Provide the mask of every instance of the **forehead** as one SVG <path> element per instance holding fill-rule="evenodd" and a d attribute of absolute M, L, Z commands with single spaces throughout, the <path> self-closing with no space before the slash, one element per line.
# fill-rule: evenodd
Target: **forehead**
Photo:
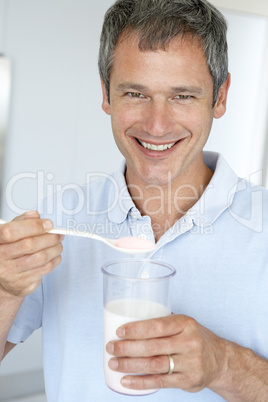
<path fill-rule="evenodd" d="M 167 82 L 173 80 L 180 80 L 203 81 L 205 84 L 212 83 L 212 77 L 208 68 L 206 58 L 199 38 L 189 35 L 182 37 L 177 37 L 171 40 L 169 44 L 165 46 L 165 49 L 161 48 L 154 50 L 140 50 L 139 45 L 139 36 L 135 33 L 126 36 L 124 34 L 120 37 L 115 49 L 114 56 L 113 65 L 110 78 L 112 80 L 128 79 L 129 80 L 137 78 L 142 81 L 147 80 L 151 81 L 158 80 L 162 82 Z"/>

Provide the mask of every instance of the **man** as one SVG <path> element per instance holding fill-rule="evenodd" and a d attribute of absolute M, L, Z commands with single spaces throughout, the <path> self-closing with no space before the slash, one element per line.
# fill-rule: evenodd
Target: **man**
<path fill-rule="evenodd" d="M 214 118 L 220 118 L 225 112 L 230 79 L 227 62 L 226 24 L 221 14 L 205 0 L 119 0 L 107 11 L 102 32 L 99 63 L 103 96 L 103 110 L 111 116 L 115 140 L 126 161 L 125 168 L 106 180 L 100 180 L 83 189 L 86 202 L 82 209 L 74 213 L 75 201 L 67 194 L 65 201 L 67 213 L 60 216 L 62 226 L 87 225 L 110 237 L 129 235 L 144 236 L 157 242 L 153 258 L 167 262 L 178 268 L 174 281 L 173 314 L 168 317 L 128 324 L 118 329 L 119 340 L 105 346 L 112 357 L 109 363 L 111 369 L 127 374 L 121 382 L 126 388 L 141 389 L 161 388 L 159 392 L 145 397 L 149 401 L 167 400 L 198 401 L 268 401 L 268 365 L 267 282 L 268 278 L 267 243 L 268 237 L 267 192 L 238 179 L 220 155 L 203 152 Z M 43 327 L 44 369 L 48 401 L 124 401 L 127 396 L 117 394 L 105 386 L 102 365 L 102 311 L 100 266 L 109 259 L 120 258 L 119 252 L 109 250 L 101 243 L 66 237 L 61 265 L 54 269 L 60 262 L 62 238 L 47 233 L 52 223 L 32 211 L 0 228 L 1 351 L 5 354 L 17 343 L 25 340 L 36 328 Z M 261 229 L 248 218 L 257 211 L 261 216 Z M 51 201 L 46 209 L 51 211 Z"/>

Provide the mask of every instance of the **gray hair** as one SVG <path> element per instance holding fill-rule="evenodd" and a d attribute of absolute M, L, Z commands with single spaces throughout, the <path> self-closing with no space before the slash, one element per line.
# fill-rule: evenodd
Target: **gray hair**
<path fill-rule="evenodd" d="M 209 70 L 213 78 L 213 107 L 217 101 L 219 89 L 226 80 L 228 76 L 228 48 L 226 36 L 227 32 L 227 24 L 225 18 L 215 7 L 205 0 L 117 0 L 114 5 L 109 8 L 105 15 L 100 41 L 99 60 L 99 71 L 104 83 L 109 101 L 110 74 L 113 65 L 114 51 L 119 38 L 122 33 L 138 33 L 139 37 L 139 49 L 142 51 L 165 49 L 172 39 L 178 36 L 183 37 L 188 34 L 198 37 L 201 41 Z"/>

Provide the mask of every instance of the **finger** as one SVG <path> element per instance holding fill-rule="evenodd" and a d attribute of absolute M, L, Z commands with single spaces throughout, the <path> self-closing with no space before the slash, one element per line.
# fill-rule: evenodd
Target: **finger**
<path fill-rule="evenodd" d="M 19 221 L 27 219 L 36 218 L 40 218 L 40 214 L 35 210 L 30 210 L 32 211 L 28 211 L 14 218 L 12 221 Z"/>
<path fill-rule="evenodd" d="M 182 373 L 174 373 L 171 375 L 165 374 L 147 375 L 137 376 L 139 375 L 131 376 L 126 376 L 121 379 L 121 383 L 124 387 L 134 389 L 140 390 L 151 389 L 174 388 L 179 388 L 184 390 L 188 390 L 188 382 L 186 376 Z M 191 386 L 191 392 L 197 392 L 201 388 L 197 386 L 195 389 Z"/>
<path fill-rule="evenodd" d="M 108 361 L 108 365 L 111 370 L 122 373 L 144 374 L 148 375 L 157 374 L 168 374 L 171 368 L 169 356 L 171 356 L 175 365 L 172 369 L 172 374 L 179 372 L 180 373 L 188 373 L 189 381 L 191 376 L 197 378 L 196 371 L 197 373 L 198 362 L 196 362 L 194 358 L 189 361 L 182 356 L 177 354 L 171 355 L 164 355 L 156 356 L 145 358 L 112 358 Z"/>
<path fill-rule="evenodd" d="M 50 273 L 54 270 L 56 266 L 60 264 L 61 260 L 61 256 L 57 256 L 46 264 L 40 267 L 34 269 L 30 271 L 26 271 L 15 276 L 11 283 L 6 281 L 1 281 L 1 287 L 7 292 L 16 296 L 20 297 L 24 297 L 34 292 L 41 283 L 41 279 L 46 275 Z"/>
<path fill-rule="evenodd" d="M 30 271 L 26 271 L 25 273 L 25 277 L 26 279 L 28 275 L 30 279 L 31 280 L 35 281 L 40 280 L 46 275 L 50 273 L 60 264 L 62 260 L 62 256 L 61 255 L 57 255 L 56 257 L 50 260 L 45 264 L 41 266 L 34 268 Z M 24 274 L 23 272 L 22 275 Z"/>
<path fill-rule="evenodd" d="M 45 275 L 55 268 L 55 266 L 59 264 L 61 260 L 62 244 L 58 245 L 29 256 L 25 256 L 11 261 L 7 261 L 1 264 L 0 270 L 1 284 L 9 293 L 14 293 L 14 291 L 20 293 L 24 290 L 28 295 L 28 288 L 32 289 L 35 285 L 35 282 L 41 279 Z"/>
<path fill-rule="evenodd" d="M 14 243 L 10 243 L 0 246 L 0 258 L 8 260 L 6 259 L 12 260 L 10 259 L 18 258 L 24 255 L 35 253 L 43 249 L 51 247 L 58 244 L 63 241 L 65 235 L 49 234 L 46 234 L 33 237 L 29 237 L 15 242 Z"/>
<path fill-rule="evenodd" d="M 58 256 L 62 253 L 63 249 L 62 242 L 56 245 L 39 251 L 33 254 L 25 255 L 16 259 L 9 261 L 10 268 L 19 273 L 19 272 L 30 271 L 35 268 L 44 266 L 45 265 Z"/>
<path fill-rule="evenodd" d="M 116 333 L 119 338 L 134 339 L 143 339 L 158 338 L 163 337 L 170 336 L 181 333 L 186 328 L 187 322 L 188 317 L 181 315 L 171 315 L 169 316 L 141 321 L 132 322 L 125 324 L 117 329 Z"/>
<path fill-rule="evenodd" d="M 109 354 L 119 357 L 146 357 L 163 355 L 167 355 L 175 353 L 178 348 L 177 341 L 176 337 L 171 336 L 164 338 L 158 338 L 147 340 L 137 340 L 111 341 L 107 344 L 106 349 Z"/>
<path fill-rule="evenodd" d="M 168 374 L 170 367 L 170 363 L 169 358 L 166 354 L 162 356 L 156 356 L 148 358 L 113 358 L 109 360 L 108 365 L 111 370 L 116 371 L 123 373 L 152 374 Z"/>
<path fill-rule="evenodd" d="M 47 232 L 53 228 L 53 222 L 47 219 L 34 218 L 30 219 L 25 219 L 15 220 L 0 226 L 0 243 L 4 244 L 5 243 L 11 243 L 24 238 L 28 237 L 37 236 L 43 234 Z"/>

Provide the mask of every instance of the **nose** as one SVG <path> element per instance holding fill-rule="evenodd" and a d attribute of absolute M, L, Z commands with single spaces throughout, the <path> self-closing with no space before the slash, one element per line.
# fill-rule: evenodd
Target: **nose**
<path fill-rule="evenodd" d="M 172 114 L 171 106 L 164 102 L 160 102 L 152 101 L 148 106 L 145 111 L 144 121 L 144 125 L 143 129 L 150 135 L 158 137 L 166 135 L 172 133 L 174 126 L 174 120 Z"/>

